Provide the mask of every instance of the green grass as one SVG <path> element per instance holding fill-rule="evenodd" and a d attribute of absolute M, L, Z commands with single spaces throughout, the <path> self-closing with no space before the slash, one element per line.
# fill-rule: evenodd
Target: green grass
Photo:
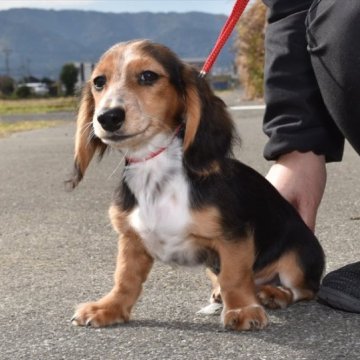
<path fill-rule="evenodd" d="M 61 111 L 75 111 L 77 107 L 78 100 L 74 97 L 63 97 L 61 98 L 32 99 L 20 100 L 0 100 L 0 115 L 22 114 L 35 113 L 35 114 Z"/>
<path fill-rule="evenodd" d="M 28 131 L 33 130 L 45 128 L 54 127 L 64 123 L 64 121 L 58 120 L 54 120 L 50 121 L 46 120 L 35 120 L 34 121 L 30 121 L 8 122 L 0 122 L 0 138 L 4 137 L 16 132 Z"/>

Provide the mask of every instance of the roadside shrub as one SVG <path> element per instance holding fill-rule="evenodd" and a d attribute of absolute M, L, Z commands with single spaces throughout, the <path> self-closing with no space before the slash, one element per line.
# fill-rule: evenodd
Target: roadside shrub
<path fill-rule="evenodd" d="M 238 33 L 235 44 L 236 54 L 236 64 L 242 85 L 243 85 L 246 99 L 263 98 L 264 60 L 264 31 L 266 20 L 266 8 L 261 0 L 256 0 L 252 6 L 244 13 L 237 28 Z"/>
<path fill-rule="evenodd" d="M 14 82 L 14 81 L 11 77 L 4 75 L 6 76 L 0 76 L 0 94 L 7 96 L 11 95 L 13 92 L 15 87 Z"/>
<path fill-rule="evenodd" d="M 29 87 L 25 86 L 19 86 L 16 90 L 15 94 L 17 98 L 22 98 L 20 99 L 29 98 L 31 95 L 31 89 Z"/>

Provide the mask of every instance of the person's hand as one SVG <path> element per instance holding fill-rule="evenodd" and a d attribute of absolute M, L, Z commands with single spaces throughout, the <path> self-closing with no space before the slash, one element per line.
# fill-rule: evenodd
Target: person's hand
<path fill-rule="evenodd" d="M 286 199 L 296 208 L 300 215 L 311 230 L 314 231 L 317 211 L 321 201 L 326 185 L 326 168 L 325 157 L 322 155 L 317 155 L 312 152 L 302 153 L 295 151 L 281 156 L 270 169 L 266 177 L 282 195 Z"/>

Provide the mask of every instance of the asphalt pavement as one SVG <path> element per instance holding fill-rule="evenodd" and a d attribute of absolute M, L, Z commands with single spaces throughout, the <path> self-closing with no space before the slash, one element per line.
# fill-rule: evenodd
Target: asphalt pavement
<path fill-rule="evenodd" d="M 0 123 L 3 122 L 16 122 L 23 121 L 46 120 L 54 120 L 69 121 L 73 121 L 75 117 L 75 114 L 71 112 L 51 112 L 47 113 L 33 113 L 17 115 L 18 114 L 10 114 L 4 115 L 0 114 Z"/>
<path fill-rule="evenodd" d="M 0 141 L 0 359 L 106 359 L 248 359 L 253 360 L 280 359 L 307 360 L 360 359 L 360 316 L 332 309 L 313 301 L 296 304 L 284 310 L 269 311 L 270 326 L 263 331 L 238 333 L 224 330 L 221 326 L 219 316 L 197 315 L 197 311 L 206 304 L 210 293 L 210 286 L 202 268 L 189 269 L 160 264 L 156 264 L 145 285 L 143 293 L 133 313 L 133 320 L 127 324 L 103 329 L 84 328 L 72 326 L 70 320 L 77 303 L 97 299 L 111 289 L 117 246 L 117 237 L 110 225 L 107 213 L 113 190 L 121 175 L 121 155 L 113 152 L 101 162 L 94 161 L 79 188 L 70 193 L 64 191 L 63 182 L 71 171 L 74 133 L 75 127 L 72 121 L 58 127 L 15 134 Z M 317 234 L 327 254 L 327 272 L 360 258 L 360 158 L 347 146 L 343 163 L 328 165 L 328 185 L 318 217 Z M 266 139 L 261 130 L 262 110 L 240 110 L 232 112 L 243 141 L 242 148 L 235 151 L 238 157 L 265 175 L 269 165 L 262 157 L 262 149 Z"/>

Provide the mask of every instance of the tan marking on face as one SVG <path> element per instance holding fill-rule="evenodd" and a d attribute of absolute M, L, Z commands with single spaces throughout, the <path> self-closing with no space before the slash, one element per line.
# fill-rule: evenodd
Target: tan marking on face
<path fill-rule="evenodd" d="M 106 76 L 107 82 L 103 90 L 97 92 L 93 87 L 93 93 L 95 101 L 95 113 L 93 121 L 96 135 L 105 141 L 109 133 L 105 131 L 97 121 L 97 115 L 113 107 L 120 106 L 125 109 L 125 120 L 121 128 L 115 131 L 115 135 L 132 136 L 131 138 L 110 144 L 124 148 L 136 148 L 142 146 L 154 136 L 160 133 L 170 134 L 175 130 L 178 116 L 182 111 L 183 104 L 179 97 L 175 88 L 170 82 L 169 77 L 164 67 L 142 49 L 143 41 L 120 45 L 104 54 L 94 71 L 92 79 L 100 75 Z M 144 85 L 139 82 L 140 74 L 145 71 L 152 71 L 160 77 L 151 85 Z"/>
<path fill-rule="evenodd" d="M 182 105 L 177 92 L 174 87 L 170 84 L 170 80 L 168 75 L 162 66 L 153 59 L 142 53 L 142 56 L 129 62 L 127 66 L 127 86 L 136 93 L 143 112 L 148 116 L 152 117 L 159 129 L 173 129 L 176 125 L 174 121 L 176 115 L 180 112 Z M 159 75 L 159 78 L 154 85 L 150 86 L 138 85 L 138 77 L 143 70 L 149 70 L 154 72 Z"/>

